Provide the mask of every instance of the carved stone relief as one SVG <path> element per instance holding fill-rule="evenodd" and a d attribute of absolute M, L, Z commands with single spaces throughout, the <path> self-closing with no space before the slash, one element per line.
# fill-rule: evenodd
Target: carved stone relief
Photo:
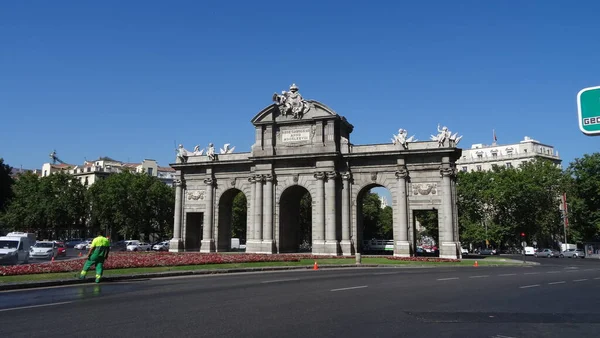
<path fill-rule="evenodd" d="M 425 196 L 428 195 L 437 195 L 438 191 L 437 190 L 437 183 L 412 183 L 412 191 L 414 196 L 421 195 Z"/>
<path fill-rule="evenodd" d="M 205 191 L 201 190 L 194 190 L 196 191 L 192 191 L 188 192 L 187 197 L 188 200 L 196 200 L 194 201 L 200 200 L 204 200 Z"/>

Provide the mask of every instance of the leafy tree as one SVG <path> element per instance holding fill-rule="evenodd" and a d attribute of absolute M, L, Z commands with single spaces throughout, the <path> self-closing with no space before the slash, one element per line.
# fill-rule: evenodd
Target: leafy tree
<path fill-rule="evenodd" d="M 376 193 L 367 192 L 364 196 L 362 200 L 362 214 L 363 218 L 362 222 L 363 230 L 363 239 L 379 238 L 378 237 L 380 234 L 379 228 L 380 222 L 381 202 L 379 197 Z"/>
<path fill-rule="evenodd" d="M 32 173 L 25 173 L 20 175 L 18 180 L 12 186 L 12 193 L 13 197 L 6 208 L 6 212 L 3 218 L 4 223 L 9 225 L 8 230 L 27 231 L 35 231 L 44 226 L 43 204 L 42 197 L 40 193 L 40 180 L 38 176 Z"/>
<path fill-rule="evenodd" d="M 232 221 L 231 234 L 232 238 L 246 238 L 247 226 L 247 201 L 246 197 L 243 192 L 240 191 L 233 199 L 232 216 Z"/>
<path fill-rule="evenodd" d="M 426 235 L 432 238 L 437 243 L 439 243 L 439 233 L 438 216 L 438 212 L 434 210 L 418 210 L 414 212 L 416 220 L 420 223 L 420 225 L 426 230 L 420 236 Z"/>
<path fill-rule="evenodd" d="M 4 159 L 0 157 L 0 212 L 4 211 L 6 206 L 8 202 L 12 196 L 12 192 L 11 188 L 14 182 L 10 174 L 12 169 L 8 164 L 4 164 Z"/>
<path fill-rule="evenodd" d="M 312 248 L 312 199 L 310 193 L 306 192 L 300 200 L 299 224 L 300 230 L 300 236 L 299 241 L 301 244 L 305 244 Z"/>
<path fill-rule="evenodd" d="M 393 209 L 389 206 L 387 206 L 380 211 L 378 229 L 378 238 L 389 240 L 393 239 Z"/>
<path fill-rule="evenodd" d="M 600 153 L 595 153 L 591 154 L 586 154 L 581 158 L 577 158 L 571 163 L 567 169 L 567 174 L 568 186 L 566 190 L 567 196 L 569 222 L 568 235 L 575 241 L 593 240 L 600 236 Z"/>

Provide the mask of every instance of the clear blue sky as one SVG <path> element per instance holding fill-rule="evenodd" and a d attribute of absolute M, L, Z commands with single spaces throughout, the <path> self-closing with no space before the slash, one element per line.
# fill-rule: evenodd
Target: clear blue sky
<path fill-rule="evenodd" d="M 238 151 L 249 151 L 254 135 L 250 119 L 271 102 L 272 93 L 287 89 L 294 81 L 305 98 L 321 101 L 345 117 L 356 127 L 350 139 L 356 144 L 387 143 L 400 126 L 423 141 L 435 133 L 438 122 L 464 135 L 460 146 L 492 142 L 492 129 L 496 130 L 499 144 L 518 142 L 526 135 L 555 146 L 566 165 L 575 158 L 598 150 L 600 139 L 583 135 L 577 127 L 576 94 L 581 88 L 600 85 L 600 46 L 598 42 L 600 1 L 388 1 L 320 1 L 5 1 L 0 4 L 0 156 L 13 167 L 40 168 L 54 148 L 62 160 L 74 164 L 104 156 L 134 163 L 150 157 L 164 166 L 175 160 L 175 141 L 190 149 L 197 145 L 232 143 Z"/>

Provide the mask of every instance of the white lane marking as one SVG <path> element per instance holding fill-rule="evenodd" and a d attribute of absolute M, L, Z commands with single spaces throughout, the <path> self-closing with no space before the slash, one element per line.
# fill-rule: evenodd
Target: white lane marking
<path fill-rule="evenodd" d="M 436 279 L 439 281 L 452 280 L 456 280 L 460 278 L 458 277 L 452 277 L 448 278 L 444 278 Z"/>
<path fill-rule="evenodd" d="M 573 280 L 573 282 L 577 282 L 586 281 L 589 279 L 585 278 L 587 279 L 581 279 Z"/>
<path fill-rule="evenodd" d="M 264 281 L 260 282 L 264 284 L 269 283 L 286 282 L 291 281 L 296 281 L 300 279 L 298 278 L 292 278 L 288 279 L 282 279 L 276 280 Z"/>
<path fill-rule="evenodd" d="M 60 305 L 72 303 L 72 301 L 68 301 L 66 302 L 51 303 L 47 304 L 35 305 L 19 307 L 3 309 L 0 309 L 0 312 L 11 311 L 16 310 L 27 309 L 43 307 Z"/>
<path fill-rule="evenodd" d="M 369 286 L 365 285 L 364 285 L 362 286 L 349 287 L 345 288 L 333 289 L 330 290 L 331 292 L 342 291 L 355 289 L 366 288 Z"/>
<path fill-rule="evenodd" d="M 556 282 L 549 282 L 548 285 L 550 285 L 563 284 L 567 282 L 563 281 L 558 281 Z"/>
<path fill-rule="evenodd" d="M 548 273 L 559 273 L 562 271 L 547 271 L 549 272 L 545 272 Z"/>
<path fill-rule="evenodd" d="M 477 276 L 471 276 L 468 278 L 482 278 L 489 277 L 489 275 L 481 275 Z"/>
<path fill-rule="evenodd" d="M 515 273 L 511 273 L 507 274 L 500 274 L 497 276 L 514 276 L 518 274 Z"/>
<path fill-rule="evenodd" d="M 588 269 L 584 269 L 583 271 L 593 271 L 596 269 L 590 269 L 592 268 Z"/>
<path fill-rule="evenodd" d="M 518 287 L 523 289 L 526 288 L 538 287 L 541 285 L 537 284 L 532 284 L 534 285 L 529 285 Z"/>
<path fill-rule="evenodd" d="M 384 272 L 380 273 L 373 273 L 373 275 L 387 275 L 398 274 L 401 272 Z"/>
<path fill-rule="evenodd" d="M 523 273 L 526 275 L 532 275 L 539 274 L 539 272 L 532 272 L 528 273 Z"/>
<path fill-rule="evenodd" d="M 595 280 L 600 280 L 600 277 L 594 277 L 596 278 L 592 278 Z"/>
<path fill-rule="evenodd" d="M 578 272 L 578 270 L 566 270 L 568 271 L 564 271 L 567 272 Z"/>

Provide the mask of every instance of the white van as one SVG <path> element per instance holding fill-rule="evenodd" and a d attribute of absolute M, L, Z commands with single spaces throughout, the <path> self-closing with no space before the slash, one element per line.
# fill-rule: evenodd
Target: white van
<path fill-rule="evenodd" d="M 535 249 L 532 247 L 528 246 L 524 248 L 524 250 L 523 254 L 527 256 L 533 256 L 535 253 Z"/>
<path fill-rule="evenodd" d="M 12 264 L 16 265 L 21 263 L 26 264 L 29 262 L 29 258 L 30 244 L 29 238 L 25 237 L 17 237 L 5 236 L 0 238 L 0 265 L 5 265 Z"/>

